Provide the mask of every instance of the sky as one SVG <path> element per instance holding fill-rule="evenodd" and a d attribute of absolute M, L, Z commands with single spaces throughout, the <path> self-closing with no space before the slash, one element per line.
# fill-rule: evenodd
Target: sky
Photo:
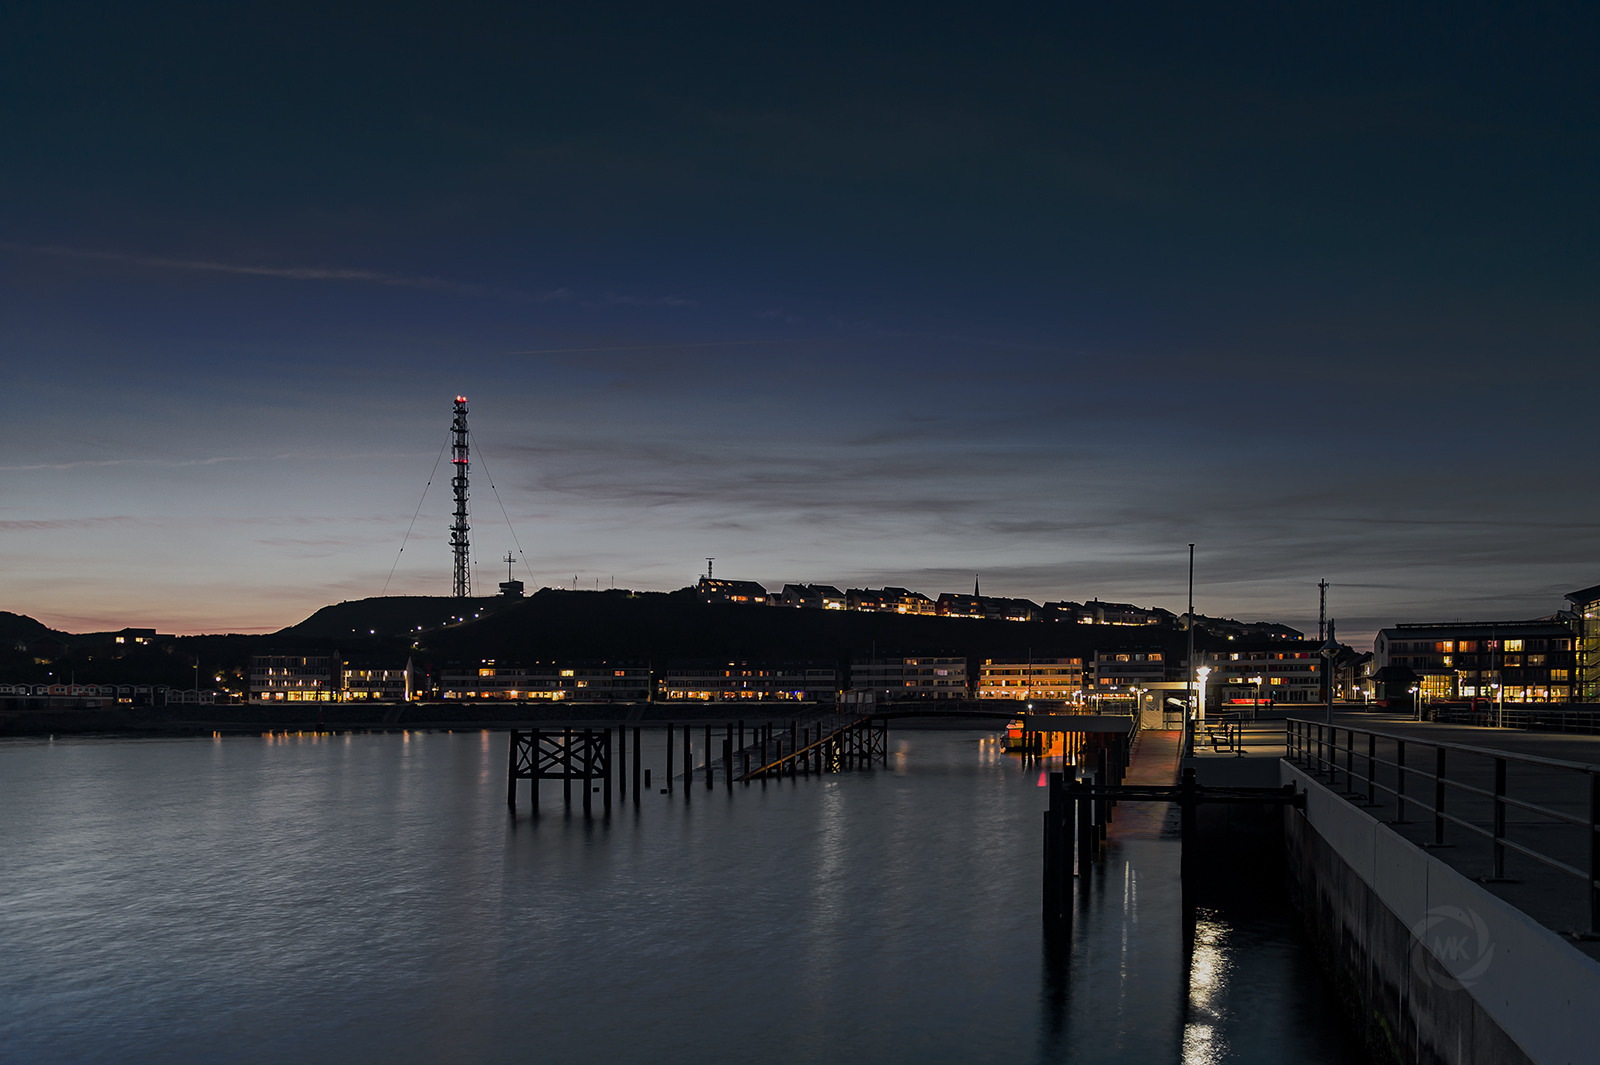
<path fill-rule="evenodd" d="M 450 593 L 448 434 L 455 395 L 471 404 L 475 587 L 492 593 L 510 551 L 526 584 L 671 590 L 694 582 L 712 555 L 719 577 L 966 592 L 978 574 L 986 594 L 1184 607 L 1192 542 L 1198 612 L 1316 629 L 1319 579 L 1345 641 L 1397 622 L 1542 617 L 1600 577 L 1590 404 L 1600 383 L 1599 8 L 1577 4 L 688 5 L 235 3 L 110 5 L 18 0 L 0 12 L 0 607 L 70 630 L 274 631 L 331 602 L 383 594 Z"/>

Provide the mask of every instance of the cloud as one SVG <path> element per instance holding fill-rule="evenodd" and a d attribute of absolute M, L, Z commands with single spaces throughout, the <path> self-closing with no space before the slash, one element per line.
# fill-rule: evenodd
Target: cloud
<path fill-rule="evenodd" d="M 654 297 L 639 297 L 608 292 L 598 299 L 585 303 L 587 307 L 625 306 L 634 307 L 688 307 L 697 306 L 695 301 L 673 295 Z"/>
<path fill-rule="evenodd" d="M 0 520 L 0 532 L 22 532 L 101 528 L 121 526 L 137 526 L 149 524 L 146 520 L 129 515 L 115 516 L 25 520 Z"/>
<path fill-rule="evenodd" d="M 442 291 L 538 304 L 552 303 L 577 304 L 590 309 L 618 306 L 649 308 L 697 307 L 695 300 L 675 295 L 644 297 L 609 292 L 585 301 L 581 293 L 564 285 L 531 294 L 520 290 L 458 282 L 435 276 L 413 276 L 361 268 L 314 266 L 276 266 L 133 254 L 95 249 L 83 249 L 52 245 L 31 245 L 0 241 L 0 249 L 67 258 L 123 263 L 151 268 L 286 279 L 300 281 L 327 281 Z"/>
<path fill-rule="evenodd" d="M 292 266 L 283 267 L 140 255 L 100 250 L 71 248 L 59 246 L 31 246 L 1 241 L 2 248 L 61 257 L 117 262 L 157 268 L 283 278 L 295 280 L 327 280 L 415 288 L 448 290 L 478 294 L 486 291 L 476 286 L 466 285 L 434 277 L 413 277 L 371 270 L 351 268 Z"/>
<path fill-rule="evenodd" d="M 200 459 L 179 460 L 139 459 L 78 460 L 54 463 L 43 463 L 0 466 L 0 472 L 18 472 L 42 470 L 63 470 L 90 467 L 110 467 L 130 465 L 174 468 L 213 465 L 223 463 L 288 459 L 296 456 L 287 453 L 273 456 L 216 456 Z"/>

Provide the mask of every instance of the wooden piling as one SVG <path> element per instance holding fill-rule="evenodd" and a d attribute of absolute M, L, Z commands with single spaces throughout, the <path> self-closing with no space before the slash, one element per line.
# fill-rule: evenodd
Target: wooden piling
<path fill-rule="evenodd" d="M 1092 800 L 1081 793 L 1081 786 L 1080 793 L 1076 798 L 1076 833 L 1079 886 L 1080 892 L 1087 892 L 1093 855 L 1097 842 L 1093 821 L 1093 813 Z M 1080 775 L 1080 782 L 1087 782 L 1084 776 Z"/>
<path fill-rule="evenodd" d="M 633 729 L 633 765 L 632 769 L 634 801 L 636 806 L 640 803 L 641 789 L 641 730 L 638 726 Z"/>
<path fill-rule="evenodd" d="M 693 773 L 692 758 L 691 735 L 692 728 L 687 723 L 684 728 L 682 741 L 685 784 L 685 797 L 689 796 Z"/>
<path fill-rule="evenodd" d="M 513 729 L 510 733 L 510 738 L 508 754 L 507 793 L 507 803 L 513 815 L 516 811 L 517 751 L 520 734 L 518 730 Z"/>
<path fill-rule="evenodd" d="M 675 725 L 669 722 L 666 727 L 666 787 L 669 793 L 672 789 L 673 772 L 674 732 Z"/>
<path fill-rule="evenodd" d="M 712 733 L 712 727 L 708 724 L 705 728 L 703 757 L 704 761 L 705 786 L 709 789 L 713 786 Z"/>
<path fill-rule="evenodd" d="M 734 778 L 733 767 L 733 740 L 729 738 L 723 741 L 723 759 L 726 789 L 731 792 Z"/>
<path fill-rule="evenodd" d="M 594 772 L 594 756 L 595 744 L 591 729 L 583 729 L 583 809 L 586 817 L 591 814 L 592 806 L 592 788 L 590 782 Z"/>
<path fill-rule="evenodd" d="M 570 809 L 573 772 L 572 757 L 572 747 L 573 731 L 570 727 L 563 732 L 563 750 L 562 755 L 563 777 L 563 796 L 566 807 Z"/>

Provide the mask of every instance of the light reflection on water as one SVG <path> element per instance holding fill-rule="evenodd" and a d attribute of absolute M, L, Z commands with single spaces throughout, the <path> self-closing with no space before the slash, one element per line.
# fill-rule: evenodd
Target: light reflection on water
<path fill-rule="evenodd" d="M 561 812 L 558 786 L 545 784 L 542 817 L 508 819 L 504 805 L 505 734 L 406 734 L 6 743 L 0 755 L 0 1061 L 405 1061 L 642 1060 L 701 1063 L 748 1057 L 780 1062 L 1120 1062 L 1346 1060 L 1317 1055 L 1328 1033 L 1291 1025 L 1258 1047 L 1240 1022 L 1305 1005 L 1281 987 L 1294 953 L 1264 937 L 1269 976 L 1249 979 L 1237 927 L 1218 932 L 1211 1006 L 1197 1005 L 1194 963 L 1186 968 L 1175 842 L 1124 841 L 1098 866 L 1072 942 L 1052 956 L 1039 935 L 1039 772 L 970 733 L 895 733 L 888 770 L 727 790 L 700 785 L 617 803 L 609 820 Z M 664 759 L 660 735 L 646 737 L 646 762 L 660 774 Z M 1190 1056 L 1204 1029 L 1224 1056 Z"/>

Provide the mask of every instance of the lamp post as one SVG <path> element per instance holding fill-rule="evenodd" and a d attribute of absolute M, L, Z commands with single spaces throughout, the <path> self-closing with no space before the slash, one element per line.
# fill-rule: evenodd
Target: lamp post
<path fill-rule="evenodd" d="M 1206 692 L 1207 679 L 1212 671 L 1210 666 L 1201 666 L 1196 670 L 1197 678 L 1197 691 L 1198 695 L 1197 708 L 1197 723 L 1196 728 L 1203 731 L 1205 724 Z"/>
<path fill-rule="evenodd" d="M 1332 673 L 1333 661 L 1339 650 L 1339 644 L 1330 636 L 1318 651 L 1324 660 L 1326 691 L 1326 723 L 1331 726 L 1333 722 L 1333 678 Z"/>
<path fill-rule="evenodd" d="M 1249 679 L 1253 682 L 1255 688 L 1254 697 L 1254 702 L 1251 716 L 1252 722 L 1256 719 L 1259 713 L 1261 698 L 1261 688 L 1264 679 L 1262 675 L 1257 675 Z"/>
<path fill-rule="evenodd" d="M 1420 686 L 1414 686 L 1407 690 L 1413 695 L 1414 707 L 1414 716 L 1417 721 L 1422 721 L 1421 692 Z"/>

